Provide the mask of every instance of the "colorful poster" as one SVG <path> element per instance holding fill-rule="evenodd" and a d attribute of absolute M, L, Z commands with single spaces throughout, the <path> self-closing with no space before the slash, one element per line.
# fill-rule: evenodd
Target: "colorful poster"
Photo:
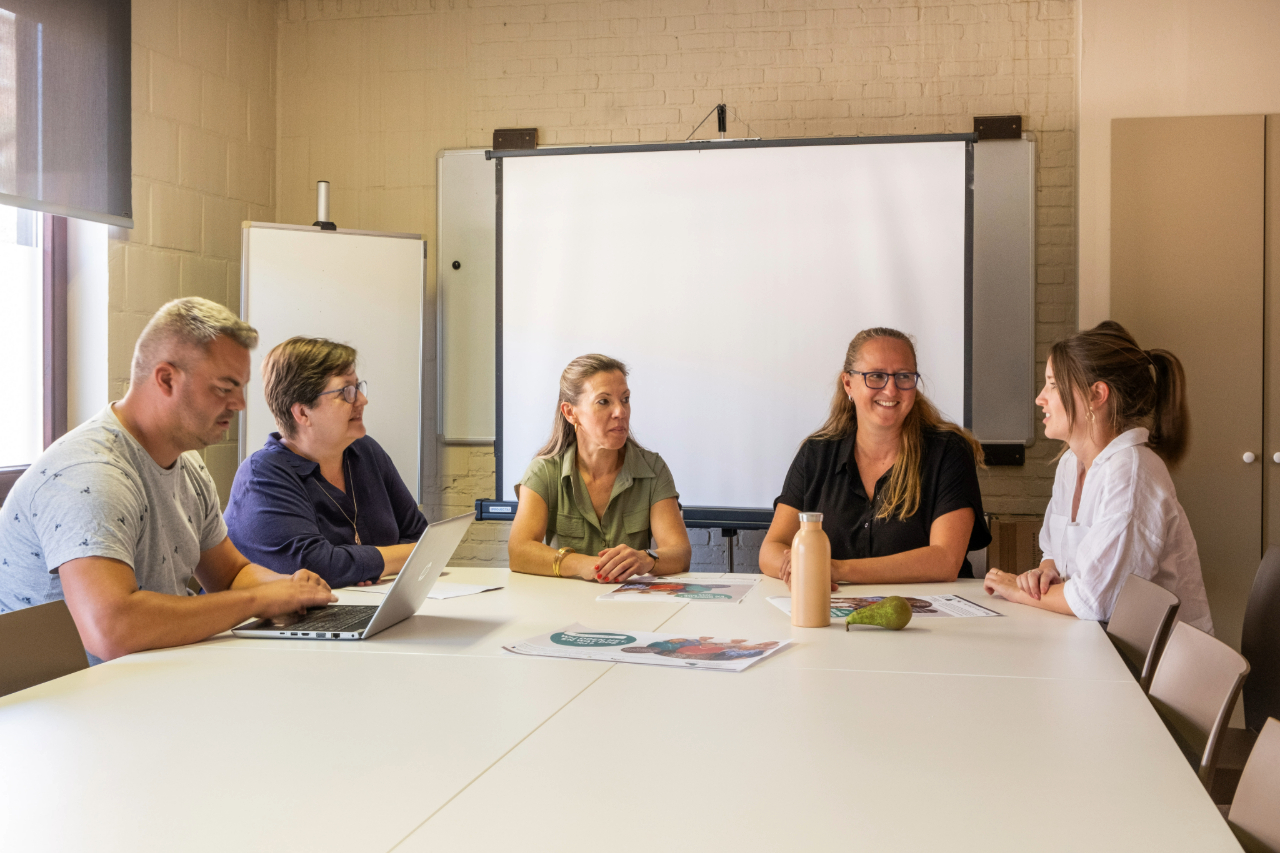
<path fill-rule="evenodd" d="M 903 596 L 911 606 L 913 618 L 928 617 L 995 617 L 1003 615 L 955 595 L 938 595 L 934 596 Z M 853 597 L 833 595 L 831 602 L 831 619 L 843 619 L 856 610 L 863 608 L 882 600 L 886 596 Z M 775 605 L 785 613 L 790 614 L 791 608 L 791 598 L 782 596 L 768 597 L 769 602 Z"/>
<path fill-rule="evenodd" d="M 738 603 L 756 585 L 752 582 L 711 580 L 700 581 L 676 580 L 648 577 L 640 577 L 632 580 L 607 593 L 600 595 L 596 600 L 624 600 L 637 601 L 668 597 L 684 600 L 701 601 L 716 601 L 724 603 Z"/>
<path fill-rule="evenodd" d="M 710 636 L 688 637 L 669 634 L 594 631 L 577 623 L 561 630 L 529 639 L 503 648 L 515 654 L 567 658 L 616 663 L 635 663 L 686 668 L 739 672 L 786 647 L 792 641 L 732 639 L 721 639 Z"/>

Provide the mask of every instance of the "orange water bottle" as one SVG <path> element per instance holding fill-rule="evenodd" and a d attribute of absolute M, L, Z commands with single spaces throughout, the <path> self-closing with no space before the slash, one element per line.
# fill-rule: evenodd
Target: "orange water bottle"
<path fill-rule="evenodd" d="M 824 627 L 830 625 L 831 592 L 831 549 L 829 540 L 822 528 L 822 512 L 800 513 L 801 527 L 793 539 L 791 549 L 791 625 L 798 627 Z"/>

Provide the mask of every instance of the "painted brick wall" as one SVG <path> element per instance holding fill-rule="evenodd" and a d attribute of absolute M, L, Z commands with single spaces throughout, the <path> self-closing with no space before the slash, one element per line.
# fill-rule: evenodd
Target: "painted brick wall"
<path fill-rule="evenodd" d="M 111 400 L 119 399 L 126 390 L 134 341 L 151 315 L 167 300 L 197 294 L 239 310 L 239 268 L 241 223 L 247 219 L 275 221 L 276 113 L 276 21 L 273 0 L 134 0 L 132 7 L 132 122 L 134 230 L 112 228 L 109 245 L 109 281 L 108 372 Z M 236 465 L 235 425 L 228 433 L 234 440 L 207 448 L 205 457 L 225 502 Z"/>
<path fill-rule="evenodd" d="M 768 137 L 890 134 L 970 131 L 974 115 L 1019 113 L 1038 142 L 1037 262 L 1037 356 L 1041 367 L 1049 343 L 1075 329 L 1076 17 L 1073 2 L 834 2 L 830 0 L 574 0 L 565 2 L 458 0 L 279 0 L 278 11 L 280 104 L 278 191 L 280 222 L 309 223 L 314 217 L 314 180 L 333 181 L 333 217 L 345 226 L 435 234 L 435 155 L 439 149 L 488 146 L 494 127 L 537 126 L 543 145 L 682 140 L 717 102 L 731 106 L 730 134 Z M 1042 441 L 1031 449 L 1023 469 L 996 469 L 982 475 L 986 507 L 993 513 L 1039 513 L 1050 495 L 1055 447 Z M 493 496 L 493 455 L 486 448 L 450 447 L 441 449 L 439 496 L 428 501 L 431 515 L 467 511 L 475 498 Z M 505 560 L 505 525 L 479 524 L 459 556 L 478 563 Z M 726 557 L 720 532 L 693 531 L 695 567 L 723 569 Z M 735 562 L 755 567 L 759 533 L 741 536 Z"/>

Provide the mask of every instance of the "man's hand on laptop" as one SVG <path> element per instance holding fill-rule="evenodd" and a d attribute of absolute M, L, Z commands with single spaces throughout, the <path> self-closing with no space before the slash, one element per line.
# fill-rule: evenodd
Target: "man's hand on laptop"
<path fill-rule="evenodd" d="M 289 579 L 295 582 L 317 585 L 327 591 L 331 589 L 328 583 L 321 577 L 317 574 L 309 570 L 301 569 L 288 576 Z"/>
<path fill-rule="evenodd" d="M 258 618 L 269 618 L 290 612 L 305 613 L 307 608 L 327 605 L 338 600 L 324 580 L 313 572 L 303 569 L 280 581 L 262 584 L 252 589 L 259 599 Z"/>

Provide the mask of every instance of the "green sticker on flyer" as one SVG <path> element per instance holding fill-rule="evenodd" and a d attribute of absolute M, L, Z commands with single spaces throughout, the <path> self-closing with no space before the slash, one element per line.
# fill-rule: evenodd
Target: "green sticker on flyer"
<path fill-rule="evenodd" d="M 611 647 L 628 645 L 636 642 L 636 637 L 619 633 L 593 632 L 557 632 L 550 635 L 550 639 L 553 643 L 564 646 L 577 647 Z"/>

